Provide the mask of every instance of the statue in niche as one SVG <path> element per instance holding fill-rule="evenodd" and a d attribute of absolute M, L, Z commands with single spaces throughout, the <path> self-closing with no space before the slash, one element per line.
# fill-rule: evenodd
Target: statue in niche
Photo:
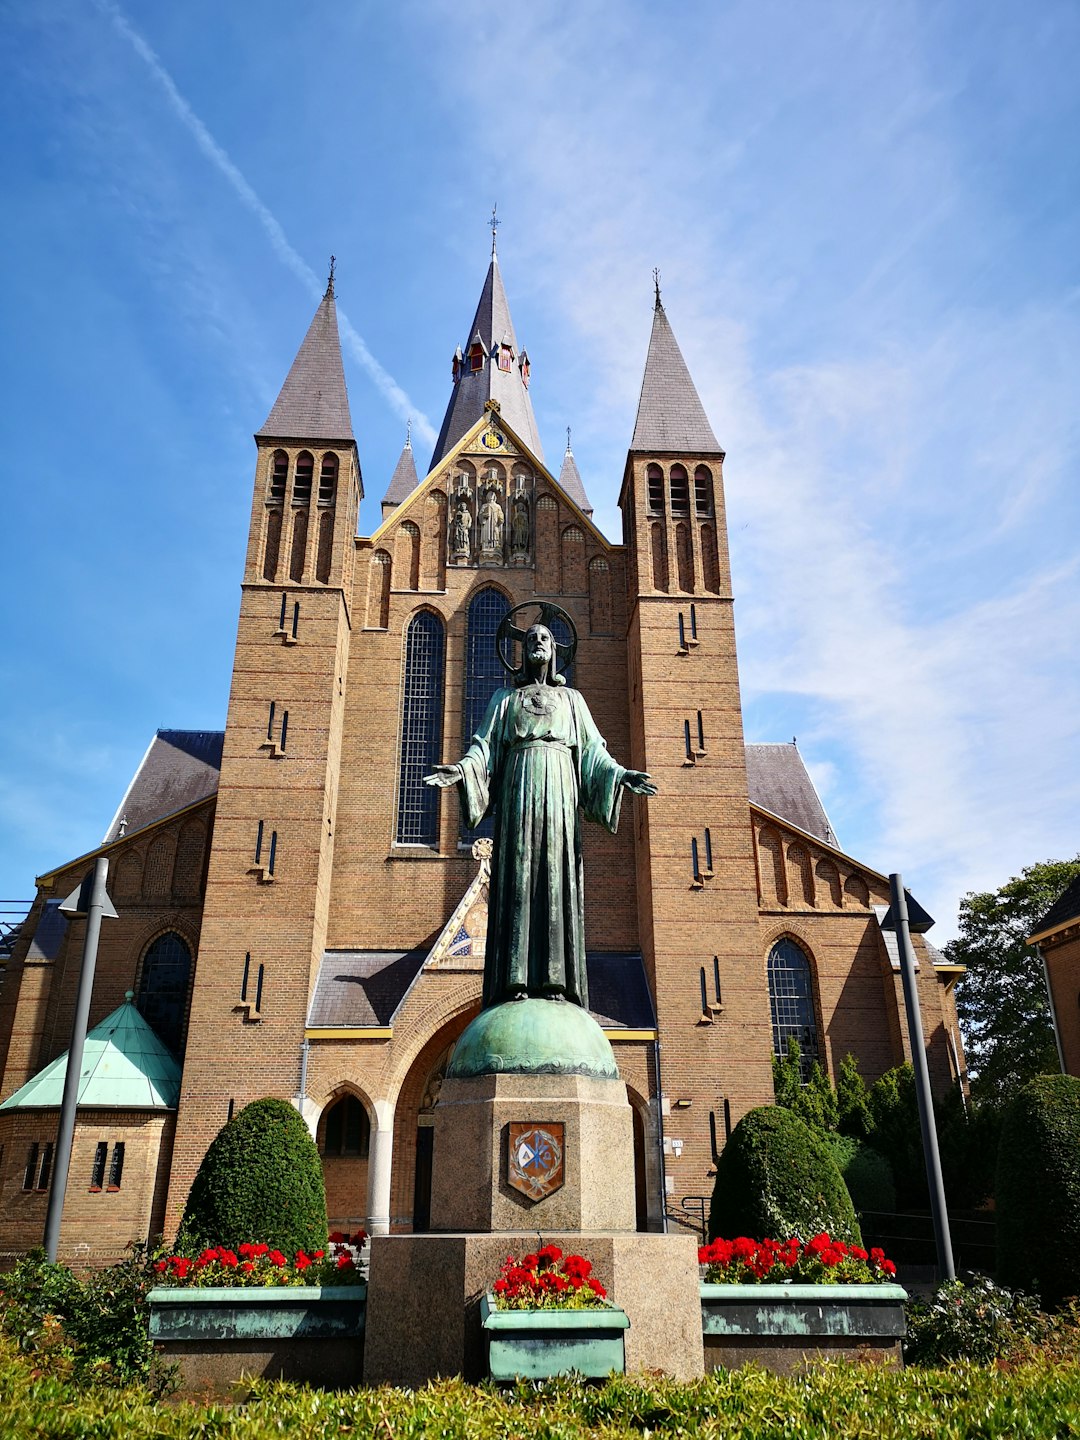
<path fill-rule="evenodd" d="M 519 492 L 513 497 L 511 523 L 511 548 L 513 556 L 526 556 L 529 550 L 530 538 L 530 528 L 528 500 L 524 493 Z"/>
<path fill-rule="evenodd" d="M 646 797 L 657 793 L 647 773 L 624 769 L 610 756 L 581 693 L 567 687 L 559 669 L 572 662 L 578 642 L 572 620 L 558 606 L 528 602 L 512 609 L 500 624 L 496 642 L 500 660 L 513 677 L 513 686 L 497 690 L 465 755 L 456 764 L 436 766 L 424 783 L 458 789 L 464 823 L 470 829 L 493 812 L 495 825 L 490 877 L 483 993 L 484 1009 L 509 1001 L 540 997 L 588 1006 L 583 907 L 581 814 L 616 832 L 623 788 Z M 566 645 L 556 641 L 550 625 L 557 616 L 564 621 L 572 638 Z M 539 618 L 524 631 L 514 625 L 515 616 L 539 609 Z M 520 666 L 507 656 L 516 643 L 521 647 Z"/>
<path fill-rule="evenodd" d="M 451 528 L 451 552 L 453 560 L 468 560 L 471 552 L 472 522 L 467 495 L 459 494 L 456 501 L 456 506 Z"/>
<path fill-rule="evenodd" d="M 480 551 L 487 555 L 502 554 L 504 533 L 504 513 L 498 498 L 498 491 L 494 485 L 489 485 L 484 491 L 478 517 L 478 538 Z"/>

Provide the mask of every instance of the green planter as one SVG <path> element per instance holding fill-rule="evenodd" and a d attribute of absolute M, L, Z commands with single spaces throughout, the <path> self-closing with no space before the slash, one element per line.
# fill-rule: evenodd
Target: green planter
<path fill-rule="evenodd" d="M 365 1285 L 329 1287 L 161 1288 L 149 1292 L 150 1335 L 160 1353 L 179 1368 L 182 1389 L 191 1393 L 230 1392 L 243 1377 L 258 1376 L 287 1379 L 318 1386 L 348 1385 L 361 1382 L 367 1291 Z"/>
<path fill-rule="evenodd" d="M 489 1293 L 481 1298 L 481 1319 L 487 1345 L 488 1373 L 494 1381 L 511 1382 L 518 1378 L 541 1379 L 575 1372 L 587 1378 L 605 1378 L 612 1372 L 625 1373 L 624 1334 L 630 1323 L 624 1311 L 614 1306 L 576 1310 L 496 1310 L 493 1296 Z"/>
<path fill-rule="evenodd" d="M 751 1361 L 783 1374 L 809 1359 L 860 1356 L 890 1364 L 901 1364 L 901 1342 L 906 1332 L 905 1312 L 906 1292 L 897 1284 L 810 1285 L 806 1284 L 755 1284 L 733 1285 L 701 1283 L 700 1290 L 706 1369 L 733 1368 Z"/>

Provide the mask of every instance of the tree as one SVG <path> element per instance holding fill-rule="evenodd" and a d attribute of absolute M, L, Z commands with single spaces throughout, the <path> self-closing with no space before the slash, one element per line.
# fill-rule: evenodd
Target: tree
<path fill-rule="evenodd" d="M 957 1012 L 963 1032 L 973 1094 L 992 1103 L 1002 1103 L 1036 1075 L 1059 1070 L 1042 967 L 1036 951 L 1025 942 L 1054 901 L 1080 873 L 1080 856 L 1070 861 L 1047 861 L 1029 866 L 995 892 L 969 893 L 960 901 L 960 935 L 943 948 L 948 961 L 968 967 L 956 988 Z"/>

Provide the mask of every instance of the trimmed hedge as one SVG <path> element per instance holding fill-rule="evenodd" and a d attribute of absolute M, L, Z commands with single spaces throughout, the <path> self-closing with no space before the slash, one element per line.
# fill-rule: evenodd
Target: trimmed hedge
<path fill-rule="evenodd" d="M 786 1239 L 796 1234 L 805 1240 L 823 1231 L 849 1243 L 861 1244 L 861 1236 L 850 1196 L 828 1146 L 797 1116 L 781 1106 L 765 1106 L 748 1112 L 731 1133 L 718 1162 L 709 1220 L 709 1238 L 746 1236 L 755 1239 Z"/>
<path fill-rule="evenodd" d="M 295 1108 L 283 1100 L 268 1098 L 251 1103 L 225 1125 L 208 1149 L 191 1188 L 177 1241 L 178 1249 L 222 1245 L 234 1249 L 246 1242 L 265 1243 L 291 1256 L 301 1249 L 310 1252 L 327 1246 L 328 1229 L 323 1172 L 320 1157 L 305 1122 Z"/>
<path fill-rule="evenodd" d="M 73 1385 L 62 1376 L 49 1375 L 0 1341 L 0 1435 L 68 1440 L 124 1440 L 150 1434 L 161 1440 L 278 1440 L 282 1436 L 437 1436 L 444 1440 L 513 1440 L 526 1434 L 542 1440 L 631 1440 L 721 1436 L 728 1440 L 849 1440 L 910 1440 L 913 1436 L 978 1437 L 982 1440 L 1051 1440 L 1080 1431 L 1080 1367 L 1074 1362 L 1051 1366 L 1038 1359 L 1006 1370 L 964 1363 L 948 1370 L 898 1370 L 858 1364 L 829 1364 L 786 1378 L 754 1368 L 717 1372 L 695 1383 L 679 1383 L 653 1376 L 616 1377 L 596 1387 L 571 1379 L 521 1386 L 506 1394 L 446 1379 L 417 1391 L 382 1388 L 327 1393 L 279 1382 L 257 1381 L 246 1404 L 149 1403 L 138 1391 L 108 1392 Z"/>
<path fill-rule="evenodd" d="M 1036 1291 L 1050 1307 L 1080 1294 L 1080 1078 L 1047 1074 L 1028 1083 L 1013 1098 L 1006 1110 L 1001 1132 L 996 1187 L 998 1278 L 1003 1284 Z"/>

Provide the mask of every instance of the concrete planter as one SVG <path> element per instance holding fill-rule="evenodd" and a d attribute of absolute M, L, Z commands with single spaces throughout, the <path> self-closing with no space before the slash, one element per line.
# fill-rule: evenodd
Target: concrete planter
<path fill-rule="evenodd" d="M 189 1393 L 230 1392 L 243 1377 L 284 1378 L 317 1386 L 342 1387 L 361 1383 L 367 1294 L 365 1285 L 327 1287 L 161 1288 L 149 1292 L 150 1335 L 162 1357 L 179 1366 L 182 1390 Z"/>
<path fill-rule="evenodd" d="M 605 1378 L 612 1372 L 625 1373 L 625 1333 L 630 1323 L 624 1311 L 614 1306 L 580 1310 L 496 1310 L 494 1298 L 490 1293 L 481 1297 L 481 1320 L 487 1345 L 488 1373 L 494 1381 L 511 1382 L 518 1378 L 544 1379 L 574 1371 L 588 1378 Z"/>
<path fill-rule="evenodd" d="M 906 1331 L 904 1304 L 908 1295 L 896 1284 L 813 1285 L 809 1284 L 752 1284 L 730 1285 L 701 1283 L 700 1292 L 706 1369 L 733 1368 L 752 1361 L 778 1373 L 787 1373 L 807 1360 L 865 1357 L 887 1364 L 902 1364 L 901 1341 Z"/>

